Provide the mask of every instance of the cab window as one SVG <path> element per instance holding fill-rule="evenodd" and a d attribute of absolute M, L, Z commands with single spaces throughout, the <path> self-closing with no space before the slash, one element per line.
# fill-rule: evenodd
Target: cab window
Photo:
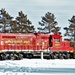
<path fill-rule="evenodd" d="M 55 39 L 55 42 L 58 43 L 60 42 L 60 39 Z"/>

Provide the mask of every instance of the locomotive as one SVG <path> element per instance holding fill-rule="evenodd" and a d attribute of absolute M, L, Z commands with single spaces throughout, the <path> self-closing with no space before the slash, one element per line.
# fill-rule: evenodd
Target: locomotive
<path fill-rule="evenodd" d="M 32 58 L 36 56 L 40 56 L 40 52 L 42 51 L 43 52 L 43 56 L 47 56 L 51 59 L 68 59 L 73 58 L 74 52 L 73 47 L 70 46 L 70 42 L 68 41 L 64 41 L 62 40 L 62 36 L 58 34 L 44 34 L 37 32 L 39 33 L 29 34 L 13 33 L 0 33 L 0 60 L 8 60 L 9 58 L 9 60 L 13 59 L 11 60 L 19 59 L 28 58 Z"/>

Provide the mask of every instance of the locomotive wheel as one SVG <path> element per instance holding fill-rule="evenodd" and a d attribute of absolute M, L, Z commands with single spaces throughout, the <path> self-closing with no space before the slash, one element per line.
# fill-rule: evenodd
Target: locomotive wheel
<path fill-rule="evenodd" d="M 54 55 L 54 59 L 58 59 L 58 53 L 55 53 Z"/>
<path fill-rule="evenodd" d="M 1 60 L 6 60 L 6 55 L 5 54 L 1 54 Z"/>
<path fill-rule="evenodd" d="M 58 59 L 58 56 L 54 55 L 54 59 Z"/>
<path fill-rule="evenodd" d="M 34 57 L 32 56 L 34 55 L 30 54 L 30 58 Z"/>
<path fill-rule="evenodd" d="M 18 60 L 18 55 L 16 53 L 14 54 L 15 60 Z"/>
<path fill-rule="evenodd" d="M 68 52 L 66 55 L 66 59 L 69 59 L 70 58 L 70 54 Z"/>
<path fill-rule="evenodd" d="M 18 58 L 19 60 L 23 59 L 23 54 L 19 53 Z"/>
<path fill-rule="evenodd" d="M 9 56 L 10 61 L 11 60 L 15 60 L 17 58 L 14 56 L 15 55 L 11 53 Z"/>
<path fill-rule="evenodd" d="M 58 53 L 55 52 L 50 55 L 51 59 L 58 59 Z"/>
<path fill-rule="evenodd" d="M 27 54 L 26 57 L 30 59 L 34 56 L 31 54 Z"/>
<path fill-rule="evenodd" d="M 54 54 L 53 53 L 50 55 L 51 59 L 54 59 Z"/>
<path fill-rule="evenodd" d="M 52 59 L 51 53 L 49 56 L 49 59 Z"/>
<path fill-rule="evenodd" d="M 59 53 L 59 59 L 64 59 L 63 53 Z"/>
<path fill-rule="evenodd" d="M 6 60 L 10 59 L 9 58 L 9 54 L 6 54 Z"/>

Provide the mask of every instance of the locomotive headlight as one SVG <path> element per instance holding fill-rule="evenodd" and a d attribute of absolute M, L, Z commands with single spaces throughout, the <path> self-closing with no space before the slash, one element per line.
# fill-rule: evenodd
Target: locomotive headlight
<path fill-rule="evenodd" d="M 60 44 L 58 43 L 56 44 L 54 45 L 56 46 L 60 46 Z"/>
<path fill-rule="evenodd" d="M 73 50 L 71 50 L 70 53 L 73 53 Z"/>

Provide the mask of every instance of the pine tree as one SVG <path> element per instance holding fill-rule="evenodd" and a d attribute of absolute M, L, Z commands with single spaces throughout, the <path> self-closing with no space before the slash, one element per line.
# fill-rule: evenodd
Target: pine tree
<path fill-rule="evenodd" d="M 2 8 L 0 11 L 0 21 L 1 29 L 0 27 L 1 31 L 0 32 L 7 33 L 9 33 L 11 29 L 10 22 L 12 21 L 13 17 L 12 17 L 7 13 L 5 9 Z"/>
<path fill-rule="evenodd" d="M 74 48 L 75 51 L 75 16 L 71 16 L 73 17 L 69 20 L 68 20 L 70 23 L 69 27 L 64 27 L 64 31 L 65 29 L 66 31 L 64 35 L 70 37 L 70 41 L 72 42 L 72 45 Z"/>
<path fill-rule="evenodd" d="M 17 25 L 18 32 L 23 33 L 33 33 L 35 30 L 34 26 L 30 24 L 32 24 L 32 23 L 28 18 L 27 20 L 27 15 L 25 15 L 21 10 L 18 14 L 18 17 L 16 17 Z"/>
<path fill-rule="evenodd" d="M 69 27 L 64 27 L 64 31 L 65 29 L 66 31 L 64 35 L 66 36 L 70 36 L 71 38 L 69 39 L 73 39 L 74 42 L 75 40 L 75 16 L 74 16 L 69 20 L 68 20 L 70 23 Z"/>
<path fill-rule="evenodd" d="M 49 12 L 48 11 L 45 15 L 44 17 L 43 15 L 41 22 L 39 22 L 39 25 L 41 25 L 41 27 L 38 27 L 38 30 L 43 33 L 52 33 L 50 32 L 54 33 L 58 33 L 60 29 L 61 28 L 56 25 L 58 24 L 57 21 L 54 20 L 56 19 L 54 15 L 55 14 L 53 14 Z"/>

